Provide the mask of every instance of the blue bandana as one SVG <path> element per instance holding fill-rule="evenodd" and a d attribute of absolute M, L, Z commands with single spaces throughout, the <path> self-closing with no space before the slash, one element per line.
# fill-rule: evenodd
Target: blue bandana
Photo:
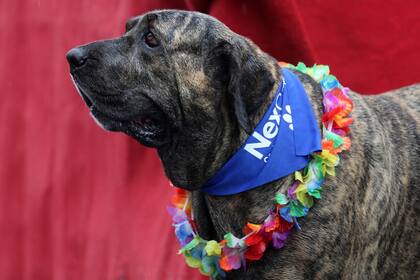
<path fill-rule="evenodd" d="M 289 70 L 282 68 L 283 77 L 273 101 L 268 110 L 253 132 L 239 149 L 209 181 L 202 187 L 203 191 L 211 195 L 230 195 L 243 192 L 276 180 L 303 168 L 308 164 L 310 154 L 321 149 L 321 136 L 317 121 L 306 93 L 298 78 Z"/>

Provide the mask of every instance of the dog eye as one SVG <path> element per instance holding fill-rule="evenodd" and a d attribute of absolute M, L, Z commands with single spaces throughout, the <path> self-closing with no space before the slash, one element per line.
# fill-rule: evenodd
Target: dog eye
<path fill-rule="evenodd" d="M 158 40 L 156 38 L 153 33 L 149 32 L 145 35 L 144 39 L 145 41 L 145 42 L 149 47 L 153 48 L 158 46 L 159 44 Z"/>

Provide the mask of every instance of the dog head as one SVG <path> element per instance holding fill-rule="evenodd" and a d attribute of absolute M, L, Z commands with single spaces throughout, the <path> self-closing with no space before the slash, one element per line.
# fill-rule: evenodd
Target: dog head
<path fill-rule="evenodd" d="M 130 19 L 126 25 L 126 32 L 119 38 L 94 42 L 70 50 L 67 55 L 72 77 L 79 92 L 97 123 L 107 130 L 124 132 L 146 146 L 157 148 L 167 175 L 175 185 L 191 190 L 199 188 L 226 160 L 238 145 L 235 141 L 241 130 L 249 132 L 253 129 L 250 119 L 262 104 L 273 87 L 276 79 L 275 60 L 264 53 L 247 39 L 234 33 L 223 24 L 212 17 L 200 13 L 170 10 L 155 11 Z"/>

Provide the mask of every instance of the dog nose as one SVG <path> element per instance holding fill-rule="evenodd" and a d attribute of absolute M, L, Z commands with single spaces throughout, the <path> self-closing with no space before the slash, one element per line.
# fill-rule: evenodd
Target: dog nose
<path fill-rule="evenodd" d="M 83 65 L 86 61 L 87 60 L 87 56 L 85 54 L 82 49 L 78 48 L 72 48 L 66 55 L 66 57 L 70 65 L 77 67 L 79 67 Z"/>

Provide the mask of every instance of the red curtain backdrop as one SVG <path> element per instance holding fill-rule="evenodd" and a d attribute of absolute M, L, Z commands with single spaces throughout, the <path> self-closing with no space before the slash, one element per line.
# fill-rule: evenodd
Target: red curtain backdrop
<path fill-rule="evenodd" d="M 420 81 L 420 2 L 415 0 L 399 1 L 393 0 L 383 1 L 286 0 L 280 1 L 194 0 L 160 1 L 82 0 L 63 1 L 45 0 L 0 0 L 0 80 L 1 88 L 0 113 L 0 278 L 10 280 L 93 279 L 202 279 L 197 272 L 186 267 L 181 257 L 176 255 L 178 245 L 173 235 L 170 221 L 165 209 L 171 194 L 155 151 L 142 147 L 122 134 L 105 132 L 95 125 L 82 101 L 71 84 L 65 54 L 72 46 L 122 34 L 126 18 L 157 8 L 173 8 L 198 10 L 217 17 L 237 32 L 247 36 L 276 58 L 284 61 L 328 64 L 344 85 L 362 93 L 377 93 Z"/>

